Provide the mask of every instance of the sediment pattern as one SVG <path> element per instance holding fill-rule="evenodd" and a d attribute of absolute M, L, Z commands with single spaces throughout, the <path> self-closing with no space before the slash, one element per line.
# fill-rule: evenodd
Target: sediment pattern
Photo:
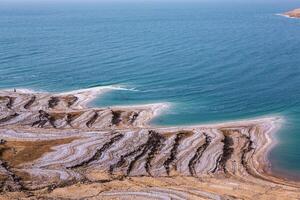
<path fill-rule="evenodd" d="M 0 91 L 0 187 L 1 197 L 11 199 L 19 198 L 40 199 L 148 199 L 274 199 L 300 199 L 299 183 L 277 178 L 269 174 L 266 155 L 272 144 L 271 134 L 277 129 L 281 121 L 280 117 L 276 117 L 204 126 L 182 127 L 150 127 L 149 122 L 165 104 L 157 104 L 138 106 L 99 108 L 90 108 L 86 106 L 97 94 L 101 93 L 101 89 L 92 89 L 59 94 L 39 93 L 20 90 L 16 92 L 6 91 Z"/>

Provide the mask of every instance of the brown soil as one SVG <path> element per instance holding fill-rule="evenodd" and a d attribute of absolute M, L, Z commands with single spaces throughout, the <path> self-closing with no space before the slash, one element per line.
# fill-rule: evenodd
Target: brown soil
<path fill-rule="evenodd" d="M 53 140 L 41 141 L 8 141 L 3 145 L 0 146 L 0 148 L 2 151 L 2 156 L 0 153 L 1 160 L 7 162 L 9 166 L 16 167 L 21 164 L 28 163 L 26 162 L 31 162 L 41 157 L 46 153 L 50 152 L 52 151 L 52 147 L 64 144 L 70 143 L 76 139 L 78 138 L 66 138 L 64 139 Z"/>

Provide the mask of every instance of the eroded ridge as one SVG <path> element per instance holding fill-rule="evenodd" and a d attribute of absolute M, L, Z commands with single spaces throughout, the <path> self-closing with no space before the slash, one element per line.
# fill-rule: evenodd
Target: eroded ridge
<path fill-rule="evenodd" d="M 87 103 L 94 98 L 96 93 L 101 93 L 101 88 L 97 91 L 89 90 L 77 91 L 73 93 L 52 94 L 46 93 L 33 93 L 2 91 L 0 93 L 0 127 L 15 126 L 44 128 L 47 129 L 52 128 L 67 129 L 71 128 L 76 129 L 98 129 L 102 130 L 116 128 L 116 129 L 125 128 L 145 126 L 159 108 L 165 105 L 160 104 L 154 104 L 146 106 L 124 107 L 114 107 L 102 109 L 98 108 L 90 108 L 86 107 Z"/>
<path fill-rule="evenodd" d="M 298 183 L 277 178 L 269 174 L 266 156 L 272 144 L 271 136 L 283 119 L 276 117 L 204 126 L 162 128 L 149 126 L 148 122 L 155 116 L 164 104 L 157 104 L 141 106 L 98 108 L 87 108 L 86 104 L 102 91 L 85 90 L 59 94 L 0 91 L 0 98 L 1 113 L 0 120 L 0 191 L 2 196 L 6 198 L 28 198 L 111 199 L 115 198 L 120 199 L 221 199 L 254 199 L 269 199 L 273 197 L 284 199 L 299 199 L 300 192 Z"/>

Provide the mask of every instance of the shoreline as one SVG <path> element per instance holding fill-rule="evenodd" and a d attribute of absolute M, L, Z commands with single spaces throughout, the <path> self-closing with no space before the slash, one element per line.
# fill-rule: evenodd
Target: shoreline
<path fill-rule="evenodd" d="M 96 183 L 98 190 L 107 187 L 102 182 L 120 190 L 120 194 L 133 194 L 134 187 L 124 188 L 125 185 L 137 184 L 144 185 L 137 191 L 151 192 L 147 184 L 157 187 L 156 191 L 174 187 L 167 182 L 175 180 L 183 186 L 190 187 L 182 180 L 196 181 L 193 189 L 202 191 L 211 195 L 229 195 L 240 198 L 255 187 L 257 192 L 266 190 L 269 186 L 277 188 L 268 195 L 281 195 L 285 197 L 287 191 L 290 199 L 294 199 L 300 192 L 300 182 L 277 177 L 272 171 L 270 167 L 269 153 L 278 142 L 275 135 L 285 120 L 282 116 L 268 116 L 260 118 L 237 120 L 217 123 L 166 127 L 156 126 L 149 123 L 165 109 L 170 107 L 171 103 L 161 103 L 141 105 L 115 106 L 101 108 L 93 107 L 88 107 L 89 103 L 104 92 L 111 90 L 109 86 L 59 93 L 28 93 L 28 89 L 15 92 L 4 90 L 0 91 L 0 102 L 1 110 L 0 128 L 2 135 L 3 156 L 0 160 L 0 178 L 6 176 L 3 189 L 4 194 L 13 199 L 14 192 L 21 196 L 26 197 L 22 187 L 34 194 L 49 198 L 78 197 L 76 194 L 83 197 L 86 193 L 72 193 L 73 188 L 85 188 L 91 193 Z M 242 185 L 236 190 L 226 190 L 230 182 Z M 120 195 L 109 189 L 104 190 L 114 197 Z M 211 191 L 214 185 L 218 185 L 219 189 Z M 46 193 L 43 189 L 55 187 Z M 34 152 L 32 148 L 39 148 L 40 152 Z M 156 185 L 157 180 L 165 183 Z M 129 199 L 138 194 L 134 195 L 129 195 Z M 13 154 L 9 149 L 15 149 Z M 6 186 L 12 189 L 5 190 Z M 81 183 L 87 181 L 87 185 Z M 18 176 L 18 180 L 13 179 Z"/>
<path fill-rule="evenodd" d="M 279 16 L 292 19 L 297 19 L 297 17 L 292 17 L 288 15 L 284 14 L 281 14 L 279 13 L 275 15 Z"/>
<path fill-rule="evenodd" d="M 298 9 L 300 8 L 296 9 L 280 14 L 277 15 L 283 16 L 288 18 L 299 19 L 300 17 L 300 9 Z"/>

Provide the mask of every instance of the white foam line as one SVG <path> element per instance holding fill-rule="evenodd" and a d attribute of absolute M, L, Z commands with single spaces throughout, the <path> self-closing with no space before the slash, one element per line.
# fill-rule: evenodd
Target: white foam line
<path fill-rule="evenodd" d="M 251 125 L 251 124 L 255 124 L 270 123 L 275 124 L 279 127 L 285 122 L 285 118 L 283 116 L 277 115 L 271 115 L 267 116 L 263 116 L 255 118 L 236 120 L 221 121 L 212 123 L 202 124 L 183 125 L 171 126 L 155 126 L 156 128 L 165 129 L 176 129 L 180 128 L 182 129 L 187 128 L 185 129 L 198 128 L 221 128 L 233 126 L 242 126 L 246 124 Z"/>
<path fill-rule="evenodd" d="M 58 94 L 75 94 L 89 92 L 96 93 L 100 93 L 113 90 L 130 90 L 132 89 L 128 89 L 119 85 L 110 85 L 106 86 L 100 86 L 88 88 L 82 89 L 74 90 L 67 92 L 62 92 Z"/>
<path fill-rule="evenodd" d="M 1 91 L 14 92 L 12 91 L 16 90 L 16 92 L 21 93 L 28 93 L 26 94 L 31 93 L 43 93 L 45 92 L 37 91 L 36 91 L 32 89 L 22 88 L 7 88 L 5 89 L 1 89 Z"/>
<path fill-rule="evenodd" d="M 275 15 L 280 16 L 292 19 L 298 19 L 295 17 L 290 17 L 289 15 L 281 14 L 277 14 Z"/>
<path fill-rule="evenodd" d="M 126 86 L 122 85 L 108 85 L 106 86 L 99 86 L 82 89 L 75 90 L 62 92 L 56 92 L 56 94 L 75 94 L 87 92 L 101 93 L 105 91 L 115 90 L 128 91 L 132 91 L 136 92 L 140 91 L 135 88 L 127 88 Z M 25 88 L 6 88 L 7 89 L 2 89 L 2 91 L 14 91 L 14 89 L 19 93 L 52 93 L 50 92 L 49 92 L 41 90 L 36 90 Z"/>

